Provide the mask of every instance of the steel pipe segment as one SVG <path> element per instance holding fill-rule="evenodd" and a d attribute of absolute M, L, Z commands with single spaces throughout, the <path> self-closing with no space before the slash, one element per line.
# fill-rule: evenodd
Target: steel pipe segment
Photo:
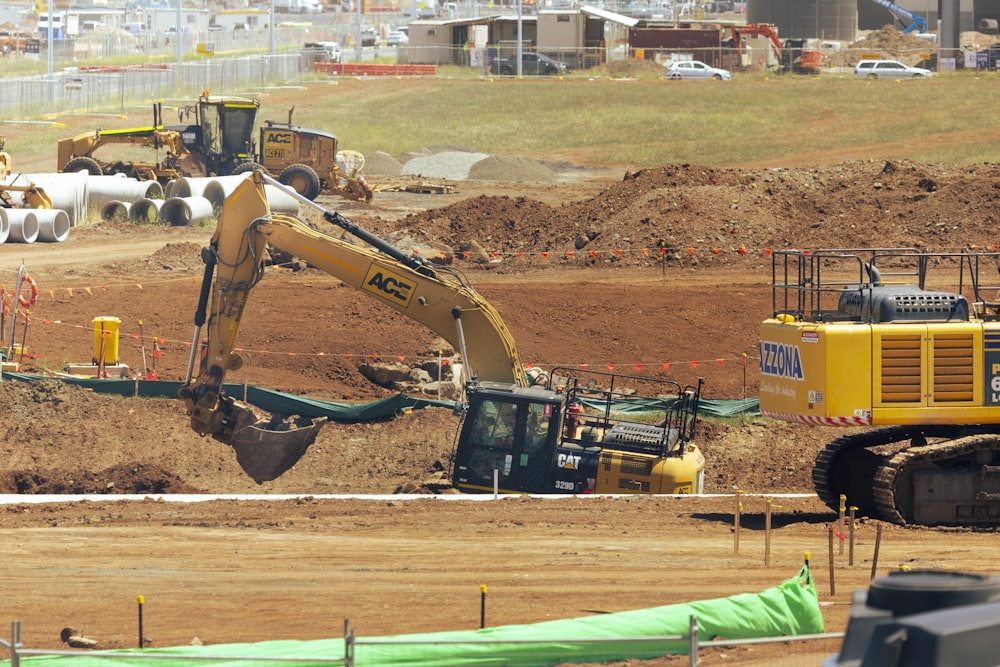
<path fill-rule="evenodd" d="M 173 226 L 188 226 L 193 223 L 213 217 L 214 211 L 211 203 L 207 198 L 200 196 L 190 197 L 172 197 L 164 201 L 159 210 L 159 219 Z"/>
<path fill-rule="evenodd" d="M 6 242 L 21 243 L 34 243 L 38 237 L 39 231 L 39 227 L 37 218 L 33 209 L 0 208 L 0 216 L 5 217 L 9 225 L 9 235 Z"/>
<path fill-rule="evenodd" d="M 66 212 L 58 209 L 35 209 L 34 211 L 38 226 L 38 240 L 44 242 L 64 242 L 68 237 L 71 226 Z"/>

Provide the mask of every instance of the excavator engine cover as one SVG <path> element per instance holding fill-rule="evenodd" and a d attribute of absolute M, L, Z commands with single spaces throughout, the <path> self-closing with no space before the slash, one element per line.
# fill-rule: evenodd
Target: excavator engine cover
<path fill-rule="evenodd" d="M 328 419 L 322 417 L 313 419 L 298 417 L 291 423 L 275 418 L 268 422 L 262 421 L 234 432 L 229 441 L 236 454 L 237 461 L 243 470 L 258 484 L 274 480 L 297 463 L 315 439 L 319 431 Z"/>

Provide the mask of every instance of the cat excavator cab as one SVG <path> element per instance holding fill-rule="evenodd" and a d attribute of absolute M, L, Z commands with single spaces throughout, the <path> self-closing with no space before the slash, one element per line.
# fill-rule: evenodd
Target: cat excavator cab
<path fill-rule="evenodd" d="M 459 403 L 460 433 L 454 457 L 453 486 L 468 492 L 597 493 L 701 493 L 703 486 L 705 459 L 693 441 L 702 381 L 686 388 L 675 382 L 564 368 L 545 373 L 524 367 L 512 336 L 497 311 L 452 267 L 439 265 L 400 250 L 337 213 L 326 210 L 258 170 L 252 173 L 225 199 L 210 246 L 202 253 L 206 262 L 186 379 L 179 392 L 195 431 L 233 446 L 240 465 L 258 484 L 275 479 L 296 463 L 315 439 L 326 420 L 321 414 L 259 418 L 252 408 L 224 394 L 225 374 L 241 367 L 242 359 L 234 352 L 237 333 L 252 288 L 263 278 L 267 245 L 292 254 L 431 329 L 462 353 L 466 400 Z M 364 247 L 321 233 L 294 217 L 270 212 L 263 185 L 279 187 L 370 247 Z M 643 393 L 635 388 L 644 383 L 651 391 Z M 203 327 L 208 339 L 201 345 Z"/>

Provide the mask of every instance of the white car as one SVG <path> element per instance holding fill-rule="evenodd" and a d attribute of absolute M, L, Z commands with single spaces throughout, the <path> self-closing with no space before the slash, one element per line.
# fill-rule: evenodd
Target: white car
<path fill-rule="evenodd" d="M 673 80 L 731 80 L 731 73 L 727 70 L 713 67 L 703 62 L 695 60 L 687 61 L 672 61 L 667 64 L 665 78 Z"/>
<path fill-rule="evenodd" d="M 408 45 L 409 41 L 408 35 L 406 32 L 399 30 L 394 30 L 389 33 L 386 44 L 389 46 Z"/>
<path fill-rule="evenodd" d="M 909 66 L 894 60 L 860 60 L 854 68 L 855 77 L 860 78 L 883 79 L 925 78 L 933 76 L 929 69 Z"/>

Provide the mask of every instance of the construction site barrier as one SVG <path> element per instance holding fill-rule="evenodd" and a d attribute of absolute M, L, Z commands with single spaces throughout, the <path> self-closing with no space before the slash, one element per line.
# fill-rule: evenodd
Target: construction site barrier
<path fill-rule="evenodd" d="M 314 63 L 314 72 L 337 75 L 360 76 L 437 76 L 437 65 L 431 64 L 377 64 L 355 63 Z"/>

